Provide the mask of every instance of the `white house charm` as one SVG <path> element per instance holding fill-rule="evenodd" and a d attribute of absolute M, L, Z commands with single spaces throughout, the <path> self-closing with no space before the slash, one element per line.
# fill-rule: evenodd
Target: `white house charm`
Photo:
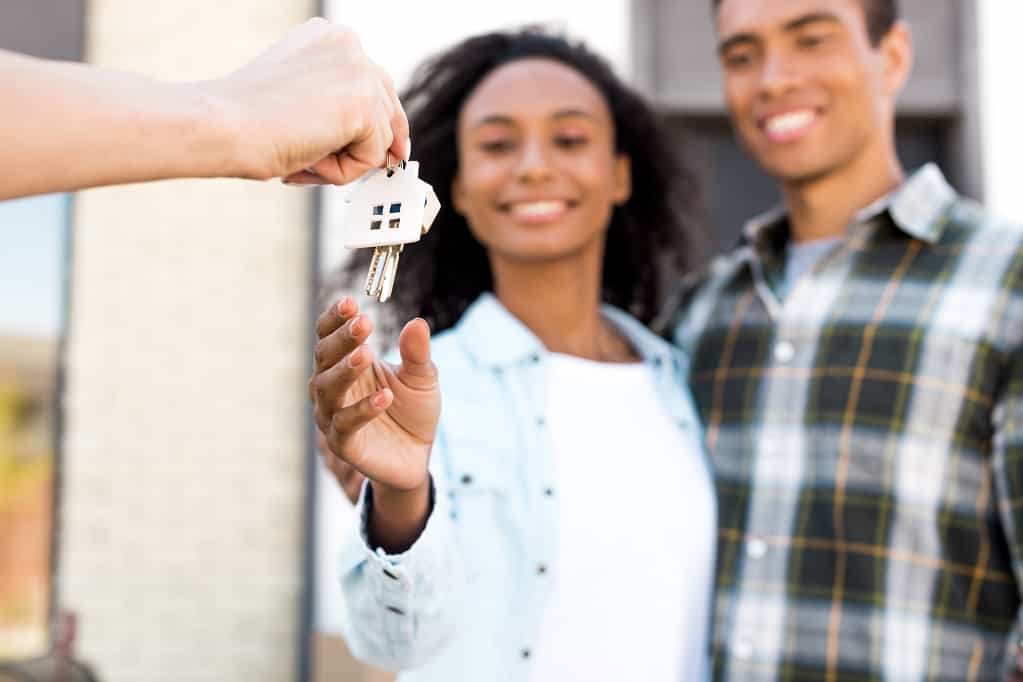
<path fill-rule="evenodd" d="M 431 186 L 418 178 L 419 162 L 410 162 L 392 168 L 371 171 L 354 183 L 346 197 L 346 216 L 342 242 L 347 249 L 374 247 L 375 251 L 366 280 L 366 293 L 382 302 L 388 299 L 393 289 L 399 257 L 404 245 L 418 241 L 427 231 L 439 212 L 440 204 Z"/>

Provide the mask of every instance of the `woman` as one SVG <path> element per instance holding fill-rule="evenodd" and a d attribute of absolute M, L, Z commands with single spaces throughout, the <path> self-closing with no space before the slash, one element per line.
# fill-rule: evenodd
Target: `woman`
<path fill-rule="evenodd" d="M 348 641 L 356 656 L 387 669 L 406 671 L 402 680 L 692 680 L 704 677 L 715 524 L 714 498 L 697 418 L 686 387 L 686 360 L 644 327 L 657 311 L 664 282 L 676 276 L 693 250 L 681 212 L 693 186 L 670 151 L 674 145 L 649 108 L 586 48 L 536 31 L 474 37 L 424 65 L 406 96 L 422 177 L 433 184 L 444 206 L 429 236 L 404 252 L 392 307 L 401 320 L 418 315 L 398 335 L 399 365 L 376 361 L 367 342 L 373 325 L 349 297 L 327 310 L 319 319 L 315 370 L 309 389 L 330 452 L 370 479 L 359 502 L 362 531 L 351 538 L 342 569 Z M 353 279 L 365 271 L 367 253 L 350 266 Z"/>

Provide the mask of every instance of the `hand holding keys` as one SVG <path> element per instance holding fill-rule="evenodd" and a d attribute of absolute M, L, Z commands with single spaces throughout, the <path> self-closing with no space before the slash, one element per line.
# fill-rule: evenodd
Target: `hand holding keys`
<path fill-rule="evenodd" d="M 419 162 L 402 162 L 395 166 L 370 172 L 354 183 L 346 198 L 347 210 L 343 242 L 347 249 L 374 247 L 374 253 L 367 276 L 365 293 L 381 302 L 387 301 L 393 290 L 399 257 L 404 245 L 418 241 L 430 228 L 440 209 L 440 204 L 432 187 L 418 178 Z"/>

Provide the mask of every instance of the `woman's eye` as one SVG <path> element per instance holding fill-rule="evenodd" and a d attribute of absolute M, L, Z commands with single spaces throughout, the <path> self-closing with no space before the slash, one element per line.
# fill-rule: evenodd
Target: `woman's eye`
<path fill-rule="evenodd" d="M 493 154 L 497 154 L 509 151 L 513 148 L 514 144 L 511 140 L 488 140 L 480 143 L 480 148 L 485 152 Z"/>
<path fill-rule="evenodd" d="M 567 135 L 565 136 L 560 136 L 555 139 L 557 145 L 562 148 L 569 149 L 573 149 L 581 147 L 587 144 L 588 140 L 586 137 L 577 135 L 571 136 Z"/>

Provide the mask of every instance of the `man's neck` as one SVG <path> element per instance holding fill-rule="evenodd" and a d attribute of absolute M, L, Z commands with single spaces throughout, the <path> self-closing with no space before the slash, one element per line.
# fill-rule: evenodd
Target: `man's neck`
<path fill-rule="evenodd" d="M 852 164 L 847 168 L 813 180 L 783 185 L 783 192 L 792 238 L 796 243 L 838 237 L 846 232 L 857 213 L 899 187 L 905 179 L 905 172 L 893 152 L 880 162 Z"/>

